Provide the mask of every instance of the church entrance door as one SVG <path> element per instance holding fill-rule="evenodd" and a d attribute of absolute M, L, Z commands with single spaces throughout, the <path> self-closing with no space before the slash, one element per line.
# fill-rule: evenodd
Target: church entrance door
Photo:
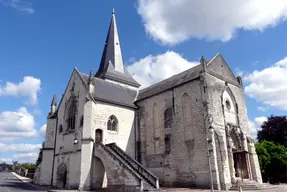
<path fill-rule="evenodd" d="M 96 129 L 95 136 L 95 141 L 99 143 L 100 142 L 102 142 L 103 138 L 103 131 L 100 129 Z"/>
<path fill-rule="evenodd" d="M 65 164 L 61 164 L 58 168 L 57 173 L 57 187 L 60 188 L 65 188 L 67 183 L 67 168 Z"/>
<path fill-rule="evenodd" d="M 244 152 L 235 152 L 233 153 L 234 167 L 235 173 L 235 177 L 243 179 L 249 178 L 248 170 L 247 165 L 246 153 Z"/>

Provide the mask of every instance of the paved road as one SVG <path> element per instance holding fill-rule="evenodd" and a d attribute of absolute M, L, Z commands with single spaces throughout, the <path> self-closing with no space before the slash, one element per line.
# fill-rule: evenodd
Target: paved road
<path fill-rule="evenodd" d="M 43 192 L 48 192 L 45 190 L 38 190 L 31 186 L 23 182 L 16 177 L 11 173 L 5 172 L 0 172 L 0 192 L 36 192 L 34 191 Z M 253 191 L 247 191 L 250 192 L 287 192 L 287 184 L 282 184 L 277 187 L 278 188 L 265 190 Z M 189 189 L 185 189 L 165 188 L 166 192 L 210 192 L 210 190 L 203 190 Z"/>
<path fill-rule="evenodd" d="M 7 172 L 0 172 L 0 192 L 31 192 L 38 191 L 38 192 L 40 191 L 31 186 L 23 182 L 16 177 L 11 173 Z M 43 190 L 42 192 L 44 192 Z"/>

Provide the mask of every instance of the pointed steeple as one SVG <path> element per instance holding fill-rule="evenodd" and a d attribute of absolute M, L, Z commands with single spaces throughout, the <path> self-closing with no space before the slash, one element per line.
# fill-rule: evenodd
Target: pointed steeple
<path fill-rule="evenodd" d="M 107 37 L 105 42 L 105 46 L 103 52 L 99 69 L 95 76 L 99 78 L 108 79 L 137 87 L 141 85 L 135 81 L 126 69 L 124 65 L 122 55 L 118 33 L 114 9 L 113 8 L 112 16 L 109 28 Z"/>
<path fill-rule="evenodd" d="M 93 77 L 94 79 L 94 73 L 92 69 L 91 68 L 88 82 L 88 85 L 94 85 Z"/>
<path fill-rule="evenodd" d="M 54 114 L 56 111 L 56 107 L 57 103 L 56 98 L 56 94 L 54 94 L 51 104 L 50 114 Z"/>
<path fill-rule="evenodd" d="M 56 98 L 56 94 L 54 94 L 53 97 L 51 104 L 51 106 L 56 106 L 57 104 Z"/>

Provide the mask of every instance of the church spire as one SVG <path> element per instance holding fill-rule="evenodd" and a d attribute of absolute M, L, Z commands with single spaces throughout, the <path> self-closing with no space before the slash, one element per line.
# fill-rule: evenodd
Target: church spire
<path fill-rule="evenodd" d="M 54 94 L 53 97 L 51 104 L 51 106 L 56 106 L 57 105 L 56 100 L 56 94 Z"/>
<path fill-rule="evenodd" d="M 53 114 L 55 113 L 57 104 L 56 98 L 56 94 L 54 94 L 51 104 L 51 106 L 50 113 Z"/>
<path fill-rule="evenodd" d="M 95 76 L 100 78 L 107 79 L 108 79 L 137 87 L 141 86 L 132 78 L 132 77 L 125 68 L 124 65 L 123 60 L 118 33 L 116 22 L 116 19 L 114 10 L 113 8 L 112 15 L 107 37 L 105 42 L 105 46 L 103 52 L 99 69 Z"/>

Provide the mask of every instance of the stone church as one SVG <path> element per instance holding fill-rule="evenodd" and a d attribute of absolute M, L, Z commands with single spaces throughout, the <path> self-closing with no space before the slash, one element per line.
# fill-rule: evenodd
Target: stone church
<path fill-rule="evenodd" d="M 242 79 L 234 75 L 220 53 L 208 61 L 203 56 L 199 64 L 183 72 L 143 89 L 139 89 L 140 85 L 127 70 L 124 66 L 115 17 L 113 13 L 98 71 L 94 74 L 92 69 L 90 74 L 81 73 L 76 67 L 72 73 L 65 91 L 58 104 L 54 95 L 48 116 L 45 140 L 43 149 L 43 159 L 37 170 L 35 182 L 41 185 L 52 185 L 58 188 L 67 188 L 83 190 L 105 188 L 109 191 L 130 191 L 159 190 L 159 186 L 170 186 L 208 188 L 212 185 L 216 189 L 228 189 L 239 180 L 245 182 L 262 183 L 261 175 L 258 160 L 250 133 Z"/>

